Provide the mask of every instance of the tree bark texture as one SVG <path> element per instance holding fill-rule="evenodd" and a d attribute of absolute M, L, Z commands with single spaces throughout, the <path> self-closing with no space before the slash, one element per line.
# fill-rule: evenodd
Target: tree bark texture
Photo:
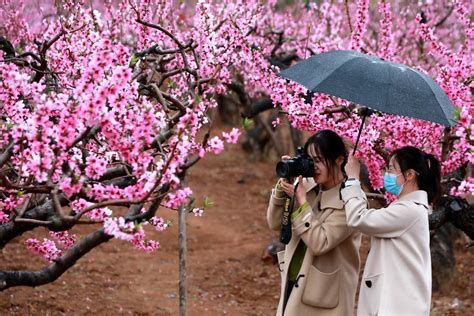
<path fill-rule="evenodd" d="M 180 316 L 186 316 L 187 290 L 187 285 L 186 281 L 187 275 L 187 265 L 186 263 L 187 245 L 186 222 L 187 210 L 183 205 L 179 209 L 179 306 Z"/>
<path fill-rule="evenodd" d="M 105 233 L 103 228 L 94 232 L 83 238 L 72 247 L 62 256 L 49 266 L 37 271 L 0 271 L 0 292 L 12 286 L 38 286 L 52 282 L 58 278 L 67 270 L 74 265 L 77 261 L 79 259 L 91 250 L 101 244 L 113 238 Z"/>

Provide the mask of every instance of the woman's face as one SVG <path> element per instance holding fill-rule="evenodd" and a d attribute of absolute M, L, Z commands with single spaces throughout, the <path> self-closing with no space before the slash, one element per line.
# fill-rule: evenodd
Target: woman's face
<path fill-rule="evenodd" d="M 397 175 L 396 182 L 398 186 L 402 185 L 405 181 L 404 177 L 402 174 L 401 169 L 399 165 L 394 156 L 390 159 L 390 161 L 388 167 L 385 171 L 386 172 L 396 175 Z"/>
<path fill-rule="evenodd" d="M 326 164 L 323 156 L 316 151 L 315 146 L 311 144 L 308 148 L 308 154 L 312 159 L 314 164 L 315 172 L 313 178 L 315 182 L 323 186 L 332 182 L 333 178 L 331 174 L 330 170 Z"/>

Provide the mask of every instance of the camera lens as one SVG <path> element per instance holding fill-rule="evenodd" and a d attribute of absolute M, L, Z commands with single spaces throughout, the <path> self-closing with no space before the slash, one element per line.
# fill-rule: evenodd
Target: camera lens
<path fill-rule="evenodd" d="M 289 165 L 288 163 L 284 161 L 281 161 L 277 163 L 276 168 L 276 172 L 278 177 L 283 178 L 288 178 L 289 176 L 290 170 Z"/>
<path fill-rule="evenodd" d="M 301 176 L 306 177 L 310 177 L 314 176 L 314 167 L 312 159 L 305 155 L 300 155 L 287 160 L 278 162 L 276 166 L 276 172 L 278 177 L 283 178 L 288 178 Z"/>

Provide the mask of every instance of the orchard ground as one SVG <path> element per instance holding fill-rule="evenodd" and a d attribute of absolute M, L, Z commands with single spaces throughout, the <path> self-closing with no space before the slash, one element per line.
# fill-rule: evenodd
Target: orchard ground
<path fill-rule="evenodd" d="M 214 203 L 205 212 L 203 218 L 188 215 L 188 315 L 275 315 L 279 294 L 280 278 L 277 266 L 261 261 L 262 251 L 277 234 L 267 228 L 265 216 L 270 189 L 274 182 L 274 161 L 255 162 L 238 145 L 228 145 L 220 156 L 209 154 L 191 170 L 189 182 L 199 202 L 207 196 Z M 95 249 L 77 262 L 78 263 L 52 284 L 35 288 L 19 287 L 0 292 L 0 314 L 65 315 L 120 314 L 143 315 L 177 315 L 179 310 L 178 283 L 178 227 L 176 211 L 160 209 L 157 215 L 173 221 L 173 226 L 163 233 L 153 233 L 147 236 L 161 241 L 161 249 L 151 254 L 146 254 L 133 248 L 131 244 L 115 239 Z M 474 292 L 474 250 L 465 250 L 462 239 L 456 243 L 456 275 L 450 286 L 441 293 L 433 293 L 432 315 L 474 315 L 474 304 L 471 299 Z M 29 252 L 22 243 L 29 237 L 45 238 L 47 232 L 39 229 L 32 233 L 28 233 L 7 245 L 0 254 L 0 269 L 40 269 L 46 262 L 40 257 Z M 89 232 L 92 228 L 83 226 L 73 232 L 79 234 Z M 360 252 L 365 260 L 368 247 L 367 238 Z"/>

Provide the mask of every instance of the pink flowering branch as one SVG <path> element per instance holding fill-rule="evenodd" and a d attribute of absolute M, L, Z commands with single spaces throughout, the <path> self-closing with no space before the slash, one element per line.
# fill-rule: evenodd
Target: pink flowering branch
<path fill-rule="evenodd" d="M 77 222 L 82 216 L 91 211 L 95 209 L 104 207 L 109 206 L 124 206 L 137 205 L 156 200 L 161 199 L 168 191 L 163 189 L 169 187 L 165 184 L 157 193 L 155 192 L 160 185 L 164 174 L 167 172 L 170 165 L 175 155 L 175 153 L 178 143 L 176 143 L 172 149 L 164 167 L 160 175 L 155 182 L 153 186 L 143 198 L 135 200 L 125 199 L 112 200 L 96 203 L 90 206 L 85 208 L 80 212 L 73 217 L 72 222 Z M 150 198 L 152 194 L 157 195 L 151 199 Z M 165 191 L 164 195 L 161 191 Z"/>
<path fill-rule="evenodd" d="M 10 287 L 23 285 L 36 286 L 52 282 L 58 278 L 88 252 L 101 244 L 109 240 L 114 237 L 104 232 L 104 227 L 84 237 L 73 245 L 69 245 L 69 249 L 62 255 L 53 259 L 53 263 L 47 267 L 37 271 L 0 271 L 0 292 Z M 137 214 L 141 206 L 130 206 L 127 214 L 128 220 L 136 220 L 141 218 Z M 151 218 L 160 203 L 160 199 L 153 202 L 149 209 L 150 213 L 147 218 Z M 0 235 L 1 237 L 2 227 L 0 227 Z"/>
<path fill-rule="evenodd" d="M 18 185 L 12 184 L 9 180 L 5 175 L 1 175 L 0 178 L 0 184 L 6 188 L 11 189 L 17 191 L 22 191 L 26 193 L 50 193 L 53 188 L 52 186 L 48 185 L 31 185 L 33 186 L 25 185 Z"/>
<path fill-rule="evenodd" d="M 90 251 L 101 244 L 113 238 L 105 233 L 103 228 L 84 237 L 60 257 L 53 260 L 54 262 L 50 265 L 38 271 L 0 271 L 0 292 L 14 286 L 38 286 L 52 282 L 58 278 L 71 267 L 82 257 Z"/>
<path fill-rule="evenodd" d="M 190 42 L 184 44 L 179 41 L 173 34 L 164 28 L 159 25 L 148 22 L 143 20 L 138 16 L 137 17 L 137 22 L 148 27 L 156 29 L 162 32 L 172 39 L 174 43 L 178 46 L 181 56 L 185 65 L 184 71 L 188 72 L 189 73 L 195 77 L 197 77 L 197 72 L 193 69 L 190 67 L 188 59 L 186 54 L 185 51 L 187 48 L 192 46 L 192 41 L 188 41 Z"/>

